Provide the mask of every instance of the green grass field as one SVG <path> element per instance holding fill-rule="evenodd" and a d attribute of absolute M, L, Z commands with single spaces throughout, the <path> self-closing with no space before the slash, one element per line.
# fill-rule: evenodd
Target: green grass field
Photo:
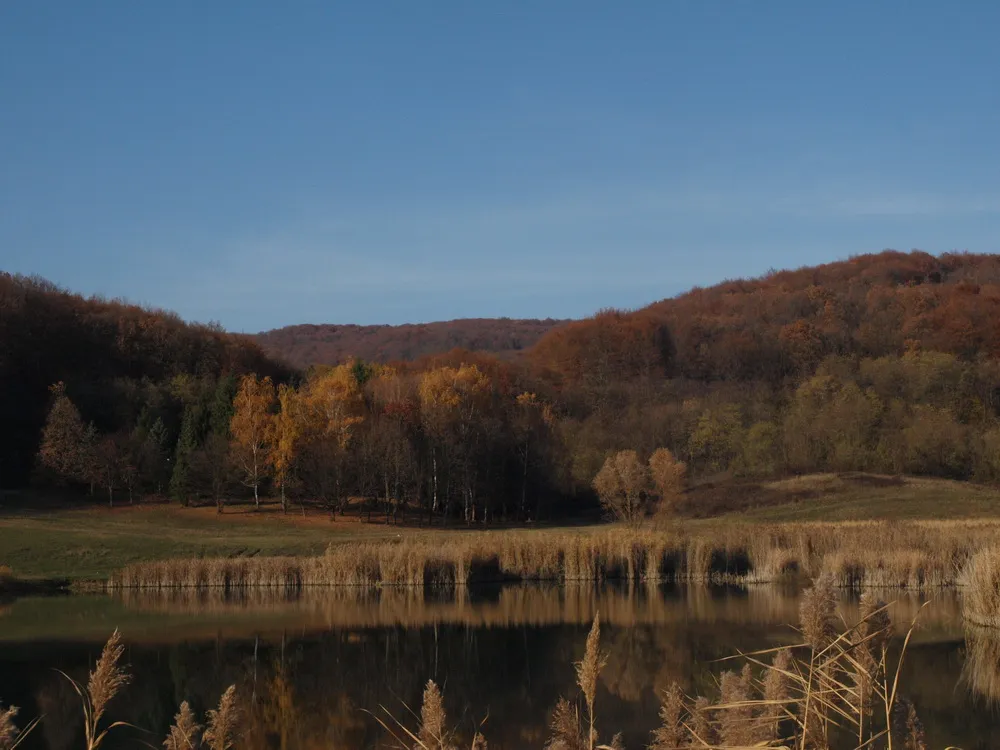
<path fill-rule="evenodd" d="M 102 579 L 130 562 L 183 557 L 247 555 L 308 555 L 320 553 L 331 544 L 353 541 L 383 541 L 405 535 L 439 535 L 443 544 L 457 535 L 477 532 L 457 529 L 398 527 L 377 523 L 362 523 L 353 517 L 331 523 L 326 513 L 282 515 L 271 506 L 260 514 L 233 507 L 219 517 L 212 508 L 183 508 L 169 504 L 108 509 L 100 506 L 43 511 L 5 511 L 0 514 L 0 566 L 9 566 L 17 577 L 32 578 Z M 814 475 L 768 483 L 721 485 L 691 490 L 689 500 L 696 505 L 704 497 L 720 507 L 726 507 L 725 493 L 730 493 L 730 506 L 742 509 L 685 522 L 705 528 L 735 522 L 775 523 L 824 521 L 1000 518 L 1000 490 L 973 484 L 927 479 L 903 479 L 857 475 Z"/>
<path fill-rule="evenodd" d="M 306 521 L 268 511 L 258 514 L 230 512 L 218 517 L 213 510 L 182 508 L 175 506 L 139 506 L 110 509 L 59 510 L 34 513 L 10 512 L 0 515 L 0 565 L 8 565 L 17 576 L 28 578 L 66 578 L 81 580 L 105 578 L 113 571 L 131 562 L 178 557 L 248 555 L 303 555 L 321 553 L 331 542 L 373 540 L 395 537 L 401 530 L 379 524 L 365 524 L 354 521 L 330 522 L 326 516 L 312 517 Z"/>

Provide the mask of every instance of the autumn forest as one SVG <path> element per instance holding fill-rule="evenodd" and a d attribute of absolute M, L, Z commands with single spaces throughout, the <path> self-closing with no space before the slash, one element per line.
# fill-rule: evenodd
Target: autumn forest
<path fill-rule="evenodd" d="M 409 360 L 373 359 L 338 350 L 337 361 L 315 362 L 306 368 L 286 364 L 271 335 L 268 354 L 256 340 L 122 302 L 81 298 L 41 280 L 0 274 L 0 424 L 0 488 L 33 488 L 82 502 L 129 503 L 154 495 L 184 504 L 279 503 L 290 512 L 303 508 L 352 509 L 384 519 L 448 519 L 479 524 L 607 513 L 629 522 L 655 513 L 696 514 L 689 488 L 701 483 L 782 476 L 819 471 L 863 471 L 995 482 L 1000 474 L 1000 256 L 887 252 L 698 289 L 635 311 L 603 311 L 586 320 L 546 325 L 537 342 L 519 351 L 440 351 Z M 498 320 L 491 324 L 495 340 L 508 341 Z"/>

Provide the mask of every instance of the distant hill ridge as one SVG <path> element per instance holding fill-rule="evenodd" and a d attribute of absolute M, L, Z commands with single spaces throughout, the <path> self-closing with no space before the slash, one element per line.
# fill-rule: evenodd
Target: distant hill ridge
<path fill-rule="evenodd" d="M 759 278 L 728 280 L 710 287 L 694 289 L 631 312 L 606 311 L 583 320 L 464 319 L 423 324 L 387 325 L 296 325 L 261 333 L 254 337 L 268 354 L 300 367 L 341 362 L 353 357 L 374 361 L 416 360 L 458 348 L 509 358 L 525 350 L 543 369 L 578 376 L 614 365 L 608 375 L 615 379 L 654 369 L 701 380 L 770 379 L 809 369 L 830 353 L 880 356 L 913 346 L 971 357 L 976 353 L 1000 357 L 1000 255 L 887 251 L 795 270 L 773 271 Z"/>
<path fill-rule="evenodd" d="M 458 348 L 508 357 L 532 346 L 549 331 L 570 321 L 549 319 L 474 318 L 419 324 L 385 325 L 366 325 L 306 324 L 289 326 L 257 334 L 254 338 L 267 353 L 301 368 L 314 364 L 337 364 L 353 357 L 369 361 L 383 362 L 413 360 Z"/>

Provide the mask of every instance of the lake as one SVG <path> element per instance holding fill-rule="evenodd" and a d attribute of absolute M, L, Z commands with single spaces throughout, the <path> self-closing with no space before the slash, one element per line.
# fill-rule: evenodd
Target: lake
<path fill-rule="evenodd" d="M 234 683 L 253 699 L 253 742 L 244 747 L 290 749 L 396 747 L 374 716 L 393 724 L 380 706 L 412 728 L 425 682 L 434 678 L 443 690 L 450 723 L 468 738 L 480 725 L 492 748 L 542 748 L 548 715 L 560 696 L 577 697 L 573 662 L 580 659 L 593 615 L 601 610 L 603 649 L 608 655 L 597 698 L 598 726 L 606 737 L 621 730 L 627 748 L 644 748 L 657 721 L 658 694 L 676 680 L 688 694 L 714 694 L 717 673 L 740 664 L 718 662 L 725 657 L 797 642 L 798 592 L 782 587 L 723 588 L 672 586 L 632 589 L 610 585 L 570 587 L 516 585 L 478 588 L 448 595 L 402 588 L 362 593 L 352 589 L 309 590 L 292 599 L 259 593 L 236 599 L 205 592 L 145 593 L 26 598 L 0 605 L 0 699 L 22 707 L 21 721 L 44 714 L 43 722 L 24 747 L 60 750 L 79 747 L 79 708 L 70 685 L 57 669 L 83 681 L 107 636 L 117 627 L 125 638 L 132 682 L 113 706 L 112 716 L 153 732 L 125 731 L 105 748 L 160 746 L 180 700 L 188 700 L 200 715 L 213 706 L 225 688 Z M 968 750 L 1000 747 L 1000 716 L 993 706 L 1000 693 L 1000 646 L 989 636 L 978 636 L 967 645 L 956 593 L 944 592 L 925 607 L 903 667 L 902 692 L 914 702 L 925 725 L 931 747 L 959 746 Z M 893 617 L 900 639 L 926 597 L 893 593 Z M 844 594 L 838 608 L 848 622 L 857 617 L 857 598 Z"/>

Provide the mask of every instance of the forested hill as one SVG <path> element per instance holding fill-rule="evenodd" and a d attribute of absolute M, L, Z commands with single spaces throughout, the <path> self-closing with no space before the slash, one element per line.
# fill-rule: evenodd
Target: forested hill
<path fill-rule="evenodd" d="M 490 353 L 504 357 L 531 347 L 546 333 L 567 321 L 548 319 L 463 319 L 422 324 L 386 325 L 295 325 L 260 333 L 254 336 L 266 352 L 304 369 L 313 364 L 338 364 L 353 358 L 376 362 L 407 361 L 457 348 Z"/>
<path fill-rule="evenodd" d="M 32 468 L 47 410 L 52 402 L 51 387 L 60 381 L 93 428 L 102 434 L 117 435 L 123 442 L 137 430 L 163 429 L 163 455 L 173 454 L 186 399 L 207 398 L 203 392 L 216 388 L 221 379 L 234 389 L 235 377 L 251 371 L 283 380 L 292 373 L 288 367 L 269 358 L 251 338 L 229 334 L 216 327 L 188 324 L 172 313 L 150 310 L 125 303 L 86 298 L 67 292 L 44 280 L 0 273 L 0 426 L 0 488 L 23 484 Z"/>
<path fill-rule="evenodd" d="M 966 359 L 1000 356 L 1000 255 L 902 253 L 888 251 L 825 265 L 771 273 L 759 279 L 728 281 L 706 289 L 698 288 L 631 313 L 608 312 L 561 327 L 544 337 L 531 353 L 534 364 L 564 379 L 584 379 L 592 382 L 623 381 L 646 371 L 701 381 L 776 381 L 812 372 L 828 356 L 878 357 L 918 350 L 944 352 Z"/>
<path fill-rule="evenodd" d="M 870 472 L 1000 482 L 1000 255 L 884 253 L 690 291 L 634 312 L 605 311 L 585 320 L 555 324 L 518 358 L 452 348 L 471 339 L 427 338 L 426 346 L 394 350 L 339 349 L 333 360 L 352 354 L 359 358 L 296 376 L 271 359 L 251 340 L 125 305 L 82 299 L 37 282 L 0 276 L 0 317 L 2 414 L 0 485 L 35 469 L 34 480 L 77 489 L 103 488 L 109 501 L 126 493 L 171 495 L 179 500 L 273 497 L 342 510 L 360 497 L 369 507 L 478 521 L 571 513 L 606 498 L 639 513 L 703 503 L 704 493 L 685 491 L 734 478 L 743 483 L 817 472 Z M 515 347 L 497 333 L 491 347 L 509 352 Z M 365 360 L 410 358 L 385 366 Z M 739 493 L 723 494 L 720 510 Z"/>

